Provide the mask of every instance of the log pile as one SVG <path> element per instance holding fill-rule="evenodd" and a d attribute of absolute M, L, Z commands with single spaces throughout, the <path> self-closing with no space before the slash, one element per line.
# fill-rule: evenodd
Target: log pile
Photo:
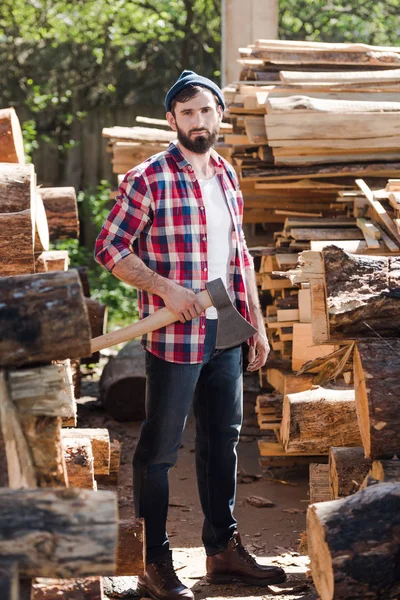
<path fill-rule="evenodd" d="M 71 362 L 90 355 L 91 337 L 100 334 L 105 320 L 105 307 L 83 295 L 83 290 L 90 294 L 83 272 L 68 268 L 68 253 L 49 251 L 49 240 L 78 234 L 78 225 L 74 188 L 48 189 L 38 188 L 33 165 L 18 164 L 0 162 L 0 224 L 2 228 L 0 250 L 0 446 L 6 462 L 1 480 L 0 499 L 0 546 L 1 596 L 6 600 L 29 598 L 53 600 L 61 596 L 88 600 L 104 598 L 101 576 L 139 574 L 144 568 L 142 520 L 118 523 L 116 494 L 110 491 L 97 491 L 96 477 L 106 483 L 112 466 L 112 480 L 117 481 L 120 451 L 119 443 L 111 444 L 107 430 L 78 429 Z M 4 147 L 2 134 L 6 116 L 0 111 L 0 161 Z M 11 110 L 7 135 L 16 135 L 15 120 Z M 19 141 L 7 139 L 7 150 L 10 158 Z M 121 554 L 127 557 L 121 568 L 116 556 Z M 122 536 L 120 530 L 130 532 L 130 541 Z"/>

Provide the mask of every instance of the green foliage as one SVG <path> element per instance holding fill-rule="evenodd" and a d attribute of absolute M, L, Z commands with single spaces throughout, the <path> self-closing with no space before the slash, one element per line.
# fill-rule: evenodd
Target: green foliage
<path fill-rule="evenodd" d="M 68 250 L 71 267 L 78 266 L 89 266 L 89 278 L 92 296 L 107 305 L 109 310 L 109 329 L 131 323 L 138 318 L 137 299 L 137 293 L 135 289 L 119 280 L 94 261 L 92 252 L 80 244 L 78 239 L 57 241 L 54 245 L 54 249 Z M 102 181 L 96 189 L 79 192 L 78 197 L 78 205 L 80 214 L 85 213 L 85 223 L 87 224 L 88 216 L 96 231 L 99 231 L 107 216 L 110 209 L 110 184 L 106 181 Z"/>
<path fill-rule="evenodd" d="M 400 0 L 331 0 L 279 0 L 279 39 L 286 39 L 330 42 L 356 42 L 377 45 L 398 45 L 400 30 Z"/>

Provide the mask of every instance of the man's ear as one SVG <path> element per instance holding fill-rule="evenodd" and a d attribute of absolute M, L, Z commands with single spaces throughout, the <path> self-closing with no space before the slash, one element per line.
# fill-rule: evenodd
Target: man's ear
<path fill-rule="evenodd" d="M 222 121 L 224 112 L 222 107 L 219 103 L 217 107 L 217 109 L 220 123 Z"/>
<path fill-rule="evenodd" d="M 177 129 L 175 119 L 173 114 L 170 111 L 166 113 L 166 118 L 169 125 L 173 131 L 177 131 Z"/>

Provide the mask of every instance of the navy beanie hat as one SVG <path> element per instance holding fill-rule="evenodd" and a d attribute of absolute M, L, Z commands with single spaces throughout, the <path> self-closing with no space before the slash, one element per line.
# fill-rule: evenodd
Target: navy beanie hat
<path fill-rule="evenodd" d="M 212 81 L 205 77 L 199 75 L 192 71 L 186 70 L 182 72 L 179 78 L 167 93 L 165 100 L 165 106 L 166 112 L 171 111 L 171 103 L 174 97 L 186 87 L 190 85 L 205 87 L 214 93 L 217 97 L 221 106 L 225 111 L 225 103 L 221 89 Z"/>

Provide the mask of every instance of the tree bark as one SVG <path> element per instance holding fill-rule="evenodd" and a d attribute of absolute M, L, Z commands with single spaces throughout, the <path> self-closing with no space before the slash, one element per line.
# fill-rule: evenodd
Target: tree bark
<path fill-rule="evenodd" d="M 400 547 L 399 533 L 400 527 L 400 484 L 383 483 L 379 485 L 375 485 L 346 498 L 312 505 L 308 508 L 307 521 L 307 535 L 312 575 L 321 600 L 394 600 L 400 596 L 400 573 L 398 562 Z"/>
<path fill-rule="evenodd" d="M 3 600 L 20 600 L 19 587 L 18 565 L 16 561 L 9 561 L 4 557 L 2 557 L 0 563 L 0 598 Z"/>
<path fill-rule="evenodd" d="M 26 577 L 43 577 L 70 578 L 103 575 L 112 575 L 116 572 L 114 558 L 116 551 L 118 530 L 117 525 L 117 503 L 115 493 L 106 491 L 78 490 L 68 488 L 55 490 L 42 489 L 16 490 L 3 489 L 0 498 L 0 554 L 18 560 L 20 573 Z"/>
<path fill-rule="evenodd" d="M 94 338 L 105 334 L 107 329 L 107 323 L 108 307 L 95 299 L 91 298 L 85 296 L 84 300 L 87 308 L 91 330 L 91 337 Z M 86 363 L 98 362 L 100 358 L 100 352 L 98 351 L 93 353 L 88 357 L 83 357 L 83 362 Z"/>
<path fill-rule="evenodd" d="M 16 366 L 36 362 L 48 362 L 52 360 L 83 356 L 90 354 L 90 332 L 87 314 L 77 273 L 73 271 L 57 272 L 31 276 L 21 276 L 9 278 L 0 278 L 0 301 L 4 307 L 0 314 L 0 366 Z"/>
<path fill-rule="evenodd" d="M 358 490 L 369 471 L 371 464 L 371 460 L 364 457 L 364 452 L 363 448 L 337 447 L 331 447 L 329 453 L 329 473 L 330 499 L 333 500 L 341 497 L 345 497 L 354 493 Z"/>
<path fill-rule="evenodd" d="M 284 399 L 281 429 L 281 439 L 287 453 L 296 452 L 302 452 L 320 454 L 327 454 L 331 446 L 359 446 L 361 441 L 356 414 L 354 394 L 354 390 L 334 390 L 317 387 L 307 391 L 288 395 Z"/>
<path fill-rule="evenodd" d="M 39 188 L 45 209 L 49 228 L 50 240 L 53 241 L 64 238 L 77 238 L 79 235 L 79 223 L 76 194 L 74 187 L 57 187 L 53 188 Z"/>
<path fill-rule="evenodd" d="M 9 163 L 18 163 L 23 164 L 25 163 L 23 139 L 22 133 L 19 121 L 14 108 L 8 108 L 0 109 L 0 162 Z"/>
<path fill-rule="evenodd" d="M 398 376 L 400 365 L 399 345 L 397 341 L 390 341 L 391 350 L 385 340 L 370 340 L 363 342 L 357 342 L 354 353 L 354 372 L 357 413 L 363 447 L 366 457 L 374 459 L 383 458 L 391 458 L 396 455 L 400 455 L 400 384 Z"/>

